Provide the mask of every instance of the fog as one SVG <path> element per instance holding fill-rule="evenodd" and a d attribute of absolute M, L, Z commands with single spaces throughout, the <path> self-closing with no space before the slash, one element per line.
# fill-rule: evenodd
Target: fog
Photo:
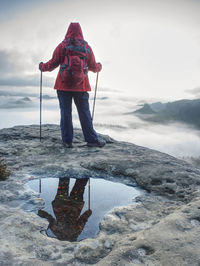
<path fill-rule="evenodd" d="M 151 98 L 139 98 L 127 96 L 120 92 L 105 88 L 99 88 L 97 95 L 97 99 L 95 108 L 94 125 L 97 132 L 108 135 L 119 141 L 131 142 L 135 144 L 158 150 L 167 153 L 176 157 L 200 157 L 200 132 L 196 129 L 185 124 L 177 123 L 163 125 L 144 121 L 135 116 L 133 112 L 146 102 L 150 103 L 161 99 Z M 27 87 L 25 91 L 19 88 L 5 87 L 0 92 L 0 128 L 11 127 L 17 125 L 39 124 L 39 90 L 34 87 Z M 44 86 L 43 91 L 42 123 L 52 123 L 59 124 L 60 118 L 59 108 L 56 91 Z M 73 104 L 73 114 L 74 126 L 80 128 L 77 112 Z M 90 94 L 90 105 L 91 111 L 93 104 L 93 91 Z"/>

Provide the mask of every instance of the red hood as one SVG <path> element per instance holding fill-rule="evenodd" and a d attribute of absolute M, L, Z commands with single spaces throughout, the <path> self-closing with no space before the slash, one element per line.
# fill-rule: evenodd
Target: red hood
<path fill-rule="evenodd" d="M 70 23 L 68 30 L 66 34 L 65 39 L 69 38 L 78 39 L 82 39 L 82 40 L 84 39 L 83 36 L 82 30 L 80 24 L 78 23 Z"/>

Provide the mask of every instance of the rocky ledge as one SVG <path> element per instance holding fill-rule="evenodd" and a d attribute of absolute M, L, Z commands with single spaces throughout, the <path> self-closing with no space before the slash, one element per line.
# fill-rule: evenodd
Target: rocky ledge
<path fill-rule="evenodd" d="M 199 265 L 200 257 L 199 249 L 200 243 L 200 171 L 189 164 L 166 154 L 129 143 L 116 141 L 107 136 L 100 135 L 107 143 L 104 148 L 90 148 L 84 145 L 81 130 L 75 129 L 74 149 L 68 149 L 63 147 L 60 137 L 60 128 L 56 125 L 43 125 L 43 138 L 41 143 L 39 139 L 39 126 L 32 126 L 20 126 L 0 130 L 0 157 L 4 158 L 11 173 L 8 179 L 0 182 L 1 193 L 0 198 L 0 237 L 1 241 L 0 252 L 0 265 L 103 265 L 157 265 L 161 266 L 174 265 Z M 29 204 L 33 204 L 36 208 L 43 206 L 43 202 L 38 193 L 26 188 L 25 184 L 31 175 L 43 177 L 90 177 L 95 178 L 99 177 L 131 184 L 137 183 L 145 192 L 135 200 L 134 204 L 124 207 L 116 208 L 104 218 L 100 225 L 100 232 L 96 237 L 78 242 L 61 241 L 48 237 L 42 233 L 48 226 L 48 222 L 44 219 L 40 218 L 35 212 L 24 212 L 20 204 L 25 201 Z"/>

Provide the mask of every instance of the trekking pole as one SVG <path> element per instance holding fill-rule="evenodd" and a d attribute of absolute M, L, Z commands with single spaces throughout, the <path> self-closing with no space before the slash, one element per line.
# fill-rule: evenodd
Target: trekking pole
<path fill-rule="evenodd" d="M 90 179 L 89 177 L 88 188 L 88 209 L 90 209 Z"/>
<path fill-rule="evenodd" d="M 96 80 L 95 91 L 94 100 L 93 105 L 92 118 L 92 122 L 94 118 L 94 116 L 95 105 L 96 99 L 97 90 L 98 78 L 99 72 L 97 72 Z"/>
<path fill-rule="evenodd" d="M 41 143 L 42 135 L 42 72 L 41 70 L 40 81 L 40 141 Z"/>
<path fill-rule="evenodd" d="M 93 122 L 94 116 L 95 105 L 97 92 L 98 78 L 99 72 L 97 72 L 96 80 L 95 91 L 94 99 L 93 106 L 92 116 L 92 120 Z M 90 209 L 90 179 L 89 177 L 88 188 L 88 209 Z"/>
<path fill-rule="evenodd" d="M 39 176 L 39 193 L 41 193 L 41 178 Z"/>

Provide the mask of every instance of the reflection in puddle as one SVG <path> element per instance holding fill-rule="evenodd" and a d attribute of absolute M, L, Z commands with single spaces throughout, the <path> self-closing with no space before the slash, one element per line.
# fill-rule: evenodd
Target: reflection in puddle
<path fill-rule="evenodd" d="M 43 218 L 45 218 L 50 222 L 46 232 L 48 236 L 55 237 L 60 240 L 77 241 L 87 238 L 93 237 L 99 232 L 99 224 L 105 214 L 116 206 L 124 206 L 133 203 L 132 200 L 140 194 L 139 190 L 133 187 L 122 184 L 109 181 L 102 179 L 82 178 L 84 179 L 54 178 L 46 178 L 42 179 L 32 180 L 27 183 L 32 189 L 40 193 L 42 198 L 45 200 L 45 208 L 38 210 L 38 215 Z"/>

